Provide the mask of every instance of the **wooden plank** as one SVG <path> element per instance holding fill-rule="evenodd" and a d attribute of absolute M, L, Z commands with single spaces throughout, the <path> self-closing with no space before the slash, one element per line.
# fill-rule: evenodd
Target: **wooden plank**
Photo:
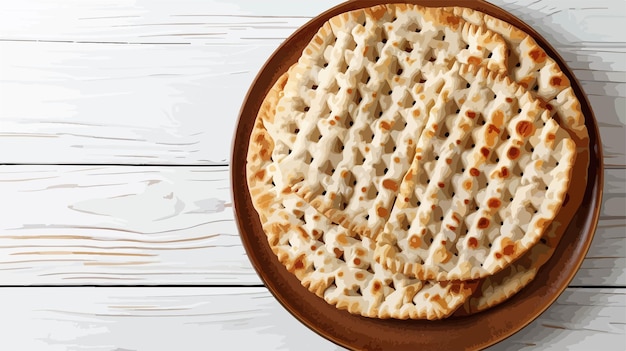
<path fill-rule="evenodd" d="M 0 166 L 0 192 L 3 196 L 0 205 L 2 216 L 0 235 L 0 273 L 2 284 L 174 284 L 181 283 L 204 284 L 258 284 L 259 280 L 247 260 L 237 232 L 230 202 L 228 172 L 227 167 L 148 167 Z"/>
<path fill-rule="evenodd" d="M 231 207 L 229 174 L 226 166 L 195 167 L 121 166 L 6 166 L 0 166 L 0 214 L 0 284 L 51 284 L 55 285 L 88 284 L 261 284 L 250 264 L 241 245 Z M 601 210 L 602 218 L 586 260 L 572 285 L 617 286 L 626 284 L 626 216 L 626 169 L 608 169 L 606 173 L 604 204 Z"/>
<path fill-rule="evenodd" d="M 53 7 L 41 0 L 0 3 L 0 93 L 3 98 L 0 102 L 0 163 L 79 164 L 224 164 L 228 162 L 232 134 L 240 106 L 248 87 L 266 59 L 283 40 L 311 17 L 340 2 L 332 0 L 297 3 L 274 0 L 260 6 L 248 1 L 220 1 L 150 2 L 134 4 L 120 0 L 83 4 L 69 0 L 56 1 Z M 493 1 L 532 25 L 551 42 L 574 69 L 590 99 L 601 129 L 607 164 L 617 167 L 626 166 L 626 97 L 626 41 L 612 28 L 619 28 L 626 18 L 620 2 L 604 0 L 589 5 L 587 1 L 525 1 Z"/>
<path fill-rule="evenodd" d="M 344 350 L 314 333 L 298 322 L 263 288 L 75 288 L 0 288 L 0 307 L 2 311 L 3 345 L 11 346 L 11 350 L 154 350 L 280 350 Z M 570 288 L 541 316 L 521 331 L 493 347 L 489 350 L 552 349 L 585 350 L 596 349 L 623 350 L 626 345 L 625 330 L 626 316 L 623 312 L 626 305 L 626 292 L 622 289 L 574 289 Z"/>
<path fill-rule="evenodd" d="M 623 216 L 619 219 L 610 219 L 601 220 L 599 224 L 590 248 L 579 270 L 570 285 L 577 286 L 626 286 L 626 221 Z M 555 255 L 552 259 L 558 259 Z"/>
<path fill-rule="evenodd" d="M 540 349 L 595 350 L 599 349 L 608 350 L 622 350 L 626 348 L 626 324 L 624 310 L 626 306 L 626 292 L 622 289 L 574 289 L 570 288 L 565 291 L 556 302 L 534 322 L 510 338 L 501 343 L 494 346 L 492 350 L 533 350 Z M 610 311 L 600 306 L 611 306 Z M 616 314 L 614 318 L 612 314 L 613 310 Z"/>

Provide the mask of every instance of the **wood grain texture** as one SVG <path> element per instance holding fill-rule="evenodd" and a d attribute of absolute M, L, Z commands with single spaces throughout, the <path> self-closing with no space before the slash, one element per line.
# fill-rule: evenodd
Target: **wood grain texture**
<path fill-rule="evenodd" d="M 0 166 L 0 212 L 4 215 L 0 225 L 0 284 L 111 284 L 115 285 L 152 284 L 260 284 L 241 244 L 231 208 L 229 175 L 227 166 L 164 167 L 156 166 L 9 166 Z M 626 169 L 610 169 L 605 172 L 606 184 L 600 223 L 590 250 L 572 285 L 626 286 L 626 215 Z"/>
<path fill-rule="evenodd" d="M 228 174 L 226 167 L 100 167 L 0 166 L 0 213 L 4 214 L 0 226 L 0 284 L 204 284 L 259 284 L 258 278 L 245 257 L 234 221 L 230 202 Z"/>
<path fill-rule="evenodd" d="M 11 350 L 71 351 L 156 350 L 343 350 L 307 329 L 278 304 L 265 288 L 6 288 L 0 289 L 0 306 L 4 331 L 2 345 L 9 346 Z M 622 350 L 626 347 L 626 316 L 623 312 L 626 305 L 626 295 L 622 289 L 574 289 L 570 288 L 540 317 L 520 332 L 489 349 L 493 351 L 551 349 L 587 350 L 600 348 L 607 351 Z"/>
<path fill-rule="evenodd" d="M 0 94 L 3 98 L 0 107 L 0 163 L 79 164 L 224 164 L 228 162 L 231 138 L 240 106 L 248 87 L 266 59 L 281 42 L 311 17 L 340 2 L 336 0 L 312 1 L 301 3 L 277 0 L 261 5 L 251 1 L 184 1 L 172 6 L 167 2 L 113 0 L 92 2 L 88 5 L 69 0 L 47 2 L 29 1 L 0 2 Z M 583 0 L 537 1 L 498 1 L 492 1 L 533 26 L 552 43 L 572 68 L 588 95 L 600 125 L 606 163 L 614 168 L 626 166 L 626 39 L 616 31 L 626 19 L 623 2 L 607 0 L 595 1 L 592 5 Z"/>

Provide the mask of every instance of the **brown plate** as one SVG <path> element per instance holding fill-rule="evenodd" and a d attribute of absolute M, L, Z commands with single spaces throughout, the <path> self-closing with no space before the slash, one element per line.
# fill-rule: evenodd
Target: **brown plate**
<path fill-rule="evenodd" d="M 480 0 L 409 0 L 404 2 L 428 6 L 461 6 L 475 9 L 506 21 L 530 34 L 560 66 L 569 79 L 581 104 L 590 138 L 590 161 L 587 177 L 587 186 L 582 203 L 551 259 L 540 269 L 535 279 L 517 294 L 500 305 L 477 314 L 435 321 L 413 320 L 385 320 L 360 317 L 335 308 L 303 287 L 295 276 L 288 272 L 271 251 L 257 214 L 252 204 L 246 181 L 246 156 L 252 128 L 262 101 L 275 81 L 297 60 L 304 48 L 324 22 L 340 13 L 390 2 L 377 0 L 356 0 L 341 4 L 325 12 L 308 22 L 287 39 L 270 57 L 253 82 L 243 103 L 233 141 L 231 168 L 231 180 L 235 214 L 242 241 L 253 266 L 267 287 L 281 304 L 300 321 L 322 336 L 346 348 L 374 350 L 432 350 L 482 349 L 503 340 L 529 324 L 550 306 L 565 289 L 579 268 L 589 247 L 597 225 L 602 194 L 603 174 L 601 143 L 595 119 L 588 100 L 571 71 L 550 44 L 528 25 L 504 10 Z"/>

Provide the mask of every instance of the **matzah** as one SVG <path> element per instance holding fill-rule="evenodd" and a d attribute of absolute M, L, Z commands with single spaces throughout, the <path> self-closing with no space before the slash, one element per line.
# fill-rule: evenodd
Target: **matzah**
<path fill-rule="evenodd" d="M 247 177 L 251 195 L 272 249 L 282 264 L 312 292 L 339 308 L 368 317 L 385 318 L 441 319 L 450 315 L 461 305 L 463 313 L 473 313 L 503 302 L 528 283 L 553 252 L 573 212 L 582 199 L 582 191 L 569 198 L 567 214 L 560 211 L 570 184 L 572 165 L 581 172 L 588 164 L 588 136 L 579 104 L 567 78 L 555 62 L 527 34 L 502 21 L 473 10 L 458 8 L 437 9 L 401 4 L 377 6 L 338 15 L 322 26 L 293 67 L 277 81 L 261 106 L 253 131 L 248 154 Z"/>
<path fill-rule="evenodd" d="M 262 105 L 251 137 L 255 142 L 251 143 L 248 155 L 248 182 L 255 207 L 259 213 L 270 245 L 278 260 L 312 292 L 341 309 L 368 317 L 407 319 L 440 319 L 448 316 L 464 303 L 474 290 L 477 282 L 424 282 L 382 269 L 373 259 L 374 242 L 367 238 L 361 238 L 329 220 L 293 193 L 279 192 L 272 179 L 278 168 L 269 156 L 273 149 L 274 142 L 263 126 L 267 117 L 272 115 L 282 87 L 287 77 L 286 73 L 275 84 Z"/>
<path fill-rule="evenodd" d="M 349 12 L 333 18 L 320 29 L 297 62 L 290 70 L 290 77 L 284 89 L 284 97 L 279 101 L 273 126 L 267 127 L 270 132 L 289 124 L 296 134 L 278 135 L 274 158 L 278 162 L 280 179 L 275 180 L 277 186 L 289 187 L 330 219 L 361 235 L 375 237 L 387 219 L 397 191 L 397 186 L 408 168 L 414 152 L 414 144 L 426 121 L 425 116 L 432 105 L 443 82 L 442 74 L 455 62 L 485 64 L 493 70 L 504 71 L 506 62 L 505 42 L 496 34 L 465 22 L 452 14 L 441 10 L 409 5 L 382 5 L 371 8 Z"/>
<path fill-rule="evenodd" d="M 412 164 L 403 181 L 391 215 L 378 244 L 376 258 L 385 268 L 422 279 L 449 280 L 477 279 L 497 272 L 524 253 L 537 242 L 560 208 L 568 188 L 572 167 L 576 154 L 575 145 L 569 136 L 531 94 L 504 75 L 491 72 L 485 67 L 463 66 L 457 71 L 451 70 L 437 102 L 430 112 L 429 120 L 416 146 L 416 154 Z"/>

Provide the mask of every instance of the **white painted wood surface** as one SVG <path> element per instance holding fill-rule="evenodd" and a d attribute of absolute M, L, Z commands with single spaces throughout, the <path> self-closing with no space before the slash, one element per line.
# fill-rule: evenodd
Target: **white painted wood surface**
<path fill-rule="evenodd" d="M 233 219 L 229 189 L 228 170 L 230 143 L 240 104 L 254 76 L 272 51 L 288 36 L 310 18 L 341 1 L 113 0 L 31 0 L 23 1 L 0 1 L 0 272 L 1 350 L 249 350 L 333 350 L 339 348 L 308 330 L 284 310 L 262 286 L 245 255 Z M 626 2 L 619 0 L 496 0 L 492 2 L 518 16 L 547 38 L 570 65 L 588 95 L 599 123 L 607 166 L 601 220 L 588 255 L 570 287 L 549 310 L 527 328 L 492 348 L 499 351 L 525 349 L 626 350 L 626 111 Z"/>
<path fill-rule="evenodd" d="M 0 290 L 0 308 L 3 312 L 3 343 L 15 346 L 10 350 L 95 350 L 99 351 L 124 350 L 130 351 L 149 350 L 155 351 L 186 350 L 344 350 L 309 330 L 296 320 L 263 288 L 65 288 L 13 288 Z M 507 351 L 549 349 L 561 350 L 570 344 L 570 349 L 595 350 L 602 346 L 606 350 L 623 350 L 626 346 L 624 338 L 626 295 L 623 289 L 567 289 L 555 303 L 536 320 L 516 334 L 488 350 L 495 351 Z"/>

